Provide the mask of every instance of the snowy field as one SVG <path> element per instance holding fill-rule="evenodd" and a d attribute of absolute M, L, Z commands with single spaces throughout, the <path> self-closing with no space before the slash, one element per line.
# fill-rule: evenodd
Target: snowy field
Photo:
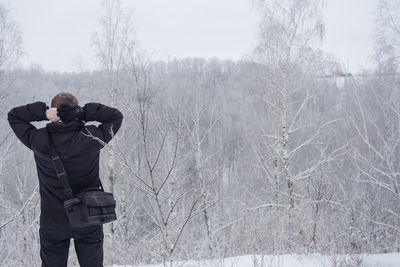
<path fill-rule="evenodd" d="M 400 253 L 389 253 L 387 254 L 378 254 L 342 255 L 337 255 L 333 256 L 329 255 L 314 254 L 304 255 L 287 255 L 265 256 L 259 256 L 251 255 L 228 258 L 220 260 L 198 261 L 178 261 L 173 263 L 173 267 L 179 267 L 183 266 L 188 267 L 257 267 L 334 267 L 338 266 L 343 267 L 357 266 L 364 267 L 400 267 Z M 137 267 L 163 267 L 162 263 L 155 265 L 148 265 L 134 266 Z M 129 265 L 113 265 L 113 267 L 134 267 Z"/>

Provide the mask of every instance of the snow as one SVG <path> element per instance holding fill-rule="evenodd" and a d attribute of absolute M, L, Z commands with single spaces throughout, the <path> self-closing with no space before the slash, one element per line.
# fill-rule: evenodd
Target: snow
<path fill-rule="evenodd" d="M 374 267 L 396 267 L 400 266 L 400 253 L 389 253 L 387 254 L 364 254 L 342 255 L 324 255 L 318 254 L 298 255 L 294 254 L 288 255 L 269 255 L 265 256 L 255 255 L 250 255 L 221 259 L 201 261 L 178 261 L 173 263 L 173 266 L 178 267 L 229 267 L 233 266 L 238 267 L 318 267 L 351 266 Z M 139 266 L 123 265 L 113 265 L 113 267 L 163 267 L 162 263 L 154 265 L 143 265 Z M 169 263 L 167 266 L 170 267 Z"/>

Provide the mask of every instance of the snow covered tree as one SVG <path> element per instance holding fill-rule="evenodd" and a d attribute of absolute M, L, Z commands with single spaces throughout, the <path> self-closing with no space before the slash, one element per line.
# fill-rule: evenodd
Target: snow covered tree
<path fill-rule="evenodd" d="M 100 19 L 101 30 L 93 36 L 92 44 L 95 52 L 100 63 L 100 66 L 106 77 L 107 85 L 106 83 L 108 97 L 105 98 L 110 100 L 110 105 L 122 109 L 120 101 L 123 97 L 121 85 L 122 74 L 125 68 L 125 62 L 127 59 L 127 46 L 134 46 L 133 34 L 132 11 L 124 7 L 122 1 L 118 0 L 106 0 L 102 2 L 105 14 Z M 118 168 L 115 162 L 117 157 L 116 152 L 117 151 L 116 144 L 118 141 L 117 139 L 108 146 L 109 155 L 107 161 L 107 176 L 111 192 L 114 193 L 117 181 L 117 179 L 122 179 L 121 184 L 125 182 L 121 173 L 115 172 Z M 114 233 L 114 223 L 110 224 L 111 233 Z M 121 190 L 128 190 L 125 186 L 121 186 Z M 126 201 L 119 201 L 119 203 L 125 205 Z M 123 136 L 116 138 L 122 140 Z"/>
<path fill-rule="evenodd" d="M 9 14 L 9 10 L 4 7 L 0 5 L 0 70 L 2 75 L 6 69 L 7 70 L 14 66 L 22 55 L 22 39 L 21 34 L 16 23 L 12 19 Z"/>
<path fill-rule="evenodd" d="M 258 136 L 252 136 L 254 150 L 256 154 L 258 165 L 265 179 L 266 185 L 273 187 L 262 197 L 263 201 L 256 205 L 257 209 L 274 208 L 278 210 L 285 208 L 283 212 L 276 213 L 277 218 L 288 224 L 278 238 L 282 240 L 282 234 L 287 237 L 287 242 L 281 249 L 286 250 L 295 248 L 296 244 L 305 238 L 315 239 L 315 230 L 310 233 L 297 228 L 303 223 L 299 220 L 305 210 L 301 203 L 306 198 L 307 186 L 312 185 L 312 177 L 325 176 L 327 164 L 338 156 L 342 147 L 334 147 L 329 142 L 328 134 L 339 121 L 337 117 L 323 114 L 324 107 L 319 103 L 322 95 L 332 88 L 324 81 L 317 78 L 329 69 L 334 63 L 326 59 L 316 46 L 323 36 L 324 28 L 322 21 L 323 1 L 318 0 L 296 1 L 256 1 L 255 5 L 261 16 L 259 39 L 254 58 L 257 63 L 254 67 L 255 76 L 263 83 L 263 88 L 255 105 L 255 109 Z M 301 206 L 296 210 L 296 204 Z"/>
<path fill-rule="evenodd" d="M 374 34 L 377 44 L 375 50 L 375 55 L 374 57 L 380 72 L 393 73 L 397 71 L 399 67 L 400 47 L 400 18 L 399 14 L 400 6 L 400 2 L 393 0 L 382 0 L 378 2 L 377 17 L 377 23 Z"/>

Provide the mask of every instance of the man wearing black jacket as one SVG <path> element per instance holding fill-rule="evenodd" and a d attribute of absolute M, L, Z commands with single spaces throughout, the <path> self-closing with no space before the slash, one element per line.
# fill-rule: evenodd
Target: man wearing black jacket
<path fill-rule="evenodd" d="M 62 159 L 69 183 L 74 194 L 81 192 L 87 188 L 99 188 L 99 160 L 100 150 L 110 141 L 121 126 L 123 116 L 119 110 L 97 103 L 88 103 L 82 107 L 78 106 L 78 101 L 71 93 L 60 93 L 54 97 L 49 108 L 42 101 L 13 108 L 8 114 L 9 123 L 14 132 L 21 142 L 34 152 L 40 188 L 41 206 L 40 225 L 39 229 L 41 249 L 40 254 L 43 267 L 58 267 L 67 266 L 68 252 L 71 238 L 74 238 L 75 248 L 80 265 L 94 267 L 103 265 L 103 231 L 102 226 L 74 229 L 70 227 L 63 204 L 66 199 L 63 186 L 56 173 L 51 159 L 50 142 L 51 137 Z M 38 129 L 30 122 L 50 120 L 46 127 Z M 97 121 L 101 125 L 84 125 L 90 121 Z"/>

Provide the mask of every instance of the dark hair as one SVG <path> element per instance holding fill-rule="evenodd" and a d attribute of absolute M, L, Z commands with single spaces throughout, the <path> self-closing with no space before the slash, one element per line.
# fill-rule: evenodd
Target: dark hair
<path fill-rule="evenodd" d="M 51 102 L 51 107 L 54 108 L 58 108 L 63 104 L 71 104 L 78 105 L 78 101 L 76 97 L 73 95 L 69 93 L 65 92 L 62 92 L 53 97 L 53 98 Z"/>

